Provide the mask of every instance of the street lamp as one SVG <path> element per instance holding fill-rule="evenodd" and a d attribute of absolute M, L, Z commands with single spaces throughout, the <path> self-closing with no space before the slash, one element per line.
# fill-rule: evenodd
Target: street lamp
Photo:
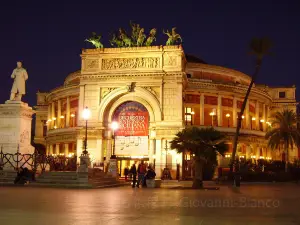
<path fill-rule="evenodd" d="M 230 117 L 230 114 L 228 112 L 226 115 L 228 124 L 228 128 L 230 125 L 230 119 L 229 121 Z"/>
<path fill-rule="evenodd" d="M 84 151 L 82 153 L 83 155 L 87 155 L 88 154 L 87 147 L 87 127 L 88 119 L 90 118 L 91 114 L 91 112 L 89 108 L 87 107 L 85 107 L 82 114 L 83 119 L 86 121 L 85 137 L 84 144 Z"/>
<path fill-rule="evenodd" d="M 111 155 L 111 159 L 116 159 L 115 150 L 115 132 L 118 128 L 119 126 L 118 122 L 114 121 L 111 123 L 112 134 L 113 138 L 113 152 L 112 152 L 113 154 Z"/>

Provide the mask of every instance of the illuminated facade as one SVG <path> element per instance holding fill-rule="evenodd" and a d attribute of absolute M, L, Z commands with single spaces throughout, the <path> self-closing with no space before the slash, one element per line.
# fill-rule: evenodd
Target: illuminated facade
<path fill-rule="evenodd" d="M 36 120 L 36 129 L 35 142 L 46 145 L 48 154 L 81 155 L 85 133 L 85 122 L 82 118 L 81 113 L 86 106 L 91 110 L 91 117 L 88 122 L 88 140 L 87 147 L 93 163 L 97 164 L 109 159 L 113 153 L 114 146 L 120 169 L 130 165 L 134 160 L 145 160 L 155 164 L 156 170 L 159 176 L 163 168 L 167 166 L 175 171 L 178 164 L 181 165 L 187 158 L 170 149 L 168 141 L 172 140 L 175 134 L 186 126 L 213 126 L 217 129 L 228 134 L 229 153 L 232 149 L 232 139 L 237 122 L 236 118 L 241 107 L 242 101 L 251 78 L 245 74 L 234 70 L 218 66 L 209 65 L 197 58 L 186 55 L 180 46 L 154 46 L 150 47 L 86 49 L 82 52 L 82 65 L 81 70 L 68 75 L 63 85 L 46 93 L 37 93 Z M 296 110 L 295 87 L 284 87 L 272 88 L 265 85 L 255 85 L 251 92 L 250 98 L 245 111 L 238 150 L 238 156 L 247 158 L 282 159 L 283 155 L 280 151 L 272 151 L 267 148 L 267 142 L 264 137 L 269 125 L 270 116 L 273 112 L 286 107 Z M 298 149 L 290 153 L 291 159 L 298 156 Z M 118 129 L 112 130 L 111 125 L 114 121 L 118 122 Z M 228 159 L 220 158 L 220 164 L 228 165 Z"/>

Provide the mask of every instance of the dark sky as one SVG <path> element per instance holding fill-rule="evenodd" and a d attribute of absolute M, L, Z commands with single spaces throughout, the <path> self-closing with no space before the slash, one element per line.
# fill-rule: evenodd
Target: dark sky
<path fill-rule="evenodd" d="M 246 1 L 218 1 L 214 0 L 198 1 L 123 1 L 112 0 L 108 1 L 99 0 L 94 2 L 90 1 L 61 1 L 57 3 L 42 1 L 5 1 L 1 3 L 0 14 L 0 39 L 1 43 L 0 66 L 1 81 L 0 98 L 1 103 L 8 99 L 12 83 L 10 76 L 17 60 L 22 60 L 29 73 L 29 79 L 27 83 L 27 95 L 25 99 L 31 106 L 35 104 L 37 90 L 46 91 L 61 85 L 68 73 L 80 69 L 80 56 L 81 48 L 92 47 L 83 41 L 93 30 L 102 34 L 104 43 L 108 46 L 109 33 L 120 27 L 128 27 L 129 20 L 134 20 L 147 29 L 154 27 L 158 29 L 158 44 L 163 44 L 166 38 L 161 34 L 162 28 L 169 29 L 176 26 L 184 41 L 183 46 L 186 52 L 198 56 L 211 64 L 220 65 L 236 69 L 251 75 L 253 68 L 253 59 L 247 54 L 249 41 L 254 37 L 269 36 L 274 43 L 274 56 L 265 58 L 258 82 L 270 85 L 291 85 L 296 84 L 299 88 L 297 97 L 300 97 L 299 59 L 300 45 L 300 3 L 291 0 L 281 1 L 258 0 Z"/>

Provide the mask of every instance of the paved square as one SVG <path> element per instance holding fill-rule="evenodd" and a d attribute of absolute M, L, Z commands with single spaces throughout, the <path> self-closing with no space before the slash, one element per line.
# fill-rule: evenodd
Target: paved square
<path fill-rule="evenodd" d="M 83 190 L 18 187 L 0 187 L 0 225 L 7 225 L 112 225 L 170 225 L 219 225 L 251 225 L 257 224 L 264 225 L 300 225 L 300 185 L 292 184 L 272 184 L 268 185 L 251 185 L 243 186 L 240 192 L 235 191 L 223 185 L 219 191 L 189 190 L 163 189 L 133 189 L 129 187 L 102 189 Z"/>

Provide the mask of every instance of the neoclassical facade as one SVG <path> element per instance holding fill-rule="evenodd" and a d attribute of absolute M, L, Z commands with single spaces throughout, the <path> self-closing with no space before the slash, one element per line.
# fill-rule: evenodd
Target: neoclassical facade
<path fill-rule="evenodd" d="M 138 160 L 144 160 L 154 164 L 159 176 L 166 166 L 175 170 L 190 160 L 191 156 L 177 154 L 175 150 L 170 149 L 169 141 L 173 138 L 175 134 L 187 126 L 207 127 L 212 126 L 228 135 L 229 152 L 227 156 L 219 159 L 220 165 L 228 165 L 228 156 L 232 150 L 232 140 L 243 99 L 251 78 L 247 75 L 235 70 L 207 64 L 200 59 L 185 54 L 181 46 L 154 46 L 150 47 L 85 49 L 81 53 L 82 62 L 81 70 L 70 74 L 66 78 L 64 84 L 46 93 L 37 92 L 35 142 L 46 145 L 48 154 L 58 154 L 70 156 L 74 154 L 80 156 L 83 149 L 83 141 L 85 137 L 85 122 L 82 118 L 82 111 L 87 106 L 91 111 L 91 117 L 88 121 L 88 139 L 87 146 L 94 165 L 107 161 L 113 153 L 113 147 L 117 157 L 120 173 L 127 166 Z M 256 84 L 253 88 L 243 116 L 243 121 L 238 148 L 238 156 L 253 159 L 283 159 L 281 150 L 273 151 L 267 148 L 267 142 L 264 137 L 266 131 L 269 127 L 272 113 L 285 107 L 296 110 L 295 87 L 271 87 Z M 298 150 L 294 149 L 290 154 L 291 159 L 298 157 Z M 119 126 L 114 132 L 111 127 L 112 122 L 117 122 Z"/>

